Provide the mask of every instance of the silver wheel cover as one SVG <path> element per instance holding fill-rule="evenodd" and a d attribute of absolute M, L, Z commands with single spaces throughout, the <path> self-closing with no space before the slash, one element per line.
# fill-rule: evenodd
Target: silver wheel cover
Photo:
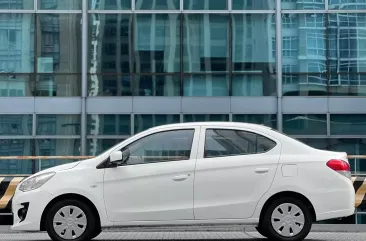
<path fill-rule="evenodd" d="M 57 211 L 53 219 L 53 227 L 58 236 L 62 238 L 67 240 L 71 240 L 79 238 L 85 231 L 87 226 L 87 219 L 85 213 L 79 208 L 75 206 L 65 206 Z"/>
<path fill-rule="evenodd" d="M 305 218 L 303 213 L 301 209 L 297 205 L 289 203 L 283 203 L 275 208 L 271 216 L 271 223 L 274 230 L 280 235 L 284 237 L 292 237 L 298 235 L 302 230 L 304 226 L 305 222 Z"/>

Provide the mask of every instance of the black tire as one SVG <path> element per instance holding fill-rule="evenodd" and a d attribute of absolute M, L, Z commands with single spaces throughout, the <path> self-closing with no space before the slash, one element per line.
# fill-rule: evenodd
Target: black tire
<path fill-rule="evenodd" d="M 100 227 L 98 227 L 96 220 L 97 217 L 95 217 L 92 210 L 89 206 L 82 202 L 77 200 L 71 199 L 63 200 L 56 203 L 51 207 L 46 216 L 46 230 L 48 234 L 53 241 L 65 241 L 69 240 L 78 241 L 88 241 L 97 236 L 92 236 L 96 234 L 96 230 L 100 230 Z M 65 239 L 59 236 L 56 232 L 53 226 L 53 219 L 57 212 L 62 208 L 68 206 L 74 206 L 80 209 L 85 213 L 87 224 L 85 229 L 81 236 L 75 239 Z"/>
<path fill-rule="evenodd" d="M 96 238 L 102 231 L 102 229 L 98 228 L 100 229 L 95 229 L 95 230 L 91 238 L 92 239 Z"/>
<path fill-rule="evenodd" d="M 300 241 L 304 240 L 309 233 L 311 229 L 312 225 L 312 216 L 308 206 L 300 200 L 290 197 L 283 197 L 285 198 L 280 198 L 272 202 L 265 211 L 263 216 L 263 220 L 260 220 L 262 225 L 264 234 L 267 234 L 267 238 L 270 240 L 283 241 Z M 280 205 L 286 203 L 293 204 L 300 208 L 304 216 L 304 224 L 302 230 L 296 235 L 289 237 L 285 237 L 280 234 L 274 229 L 272 225 L 271 218 L 273 211 Z"/>
<path fill-rule="evenodd" d="M 255 227 L 258 233 L 264 237 L 265 237 L 269 236 L 265 233 L 265 230 L 262 230 L 264 229 L 260 227 L 262 226 L 259 226 Z"/>

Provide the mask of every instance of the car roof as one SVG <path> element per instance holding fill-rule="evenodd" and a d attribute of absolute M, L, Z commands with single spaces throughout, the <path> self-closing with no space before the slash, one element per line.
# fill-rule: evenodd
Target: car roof
<path fill-rule="evenodd" d="M 209 121 L 205 122 L 194 122 L 180 123 L 161 125 L 156 127 L 150 128 L 152 129 L 171 128 L 182 127 L 201 126 L 213 126 L 232 127 L 239 127 L 243 128 L 247 127 L 250 128 L 265 129 L 269 130 L 273 128 L 271 128 L 263 125 L 250 123 L 242 122 L 224 122 L 226 121 L 218 122 Z"/>

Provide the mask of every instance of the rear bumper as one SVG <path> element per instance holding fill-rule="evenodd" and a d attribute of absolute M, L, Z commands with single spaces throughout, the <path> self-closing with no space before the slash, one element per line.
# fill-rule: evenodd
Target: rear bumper
<path fill-rule="evenodd" d="M 317 221 L 321 221 L 326 220 L 337 218 L 344 218 L 353 215 L 355 212 L 355 208 L 351 208 L 351 209 L 340 210 L 327 212 L 323 213 L 318 213 L 317 216 Z"/>

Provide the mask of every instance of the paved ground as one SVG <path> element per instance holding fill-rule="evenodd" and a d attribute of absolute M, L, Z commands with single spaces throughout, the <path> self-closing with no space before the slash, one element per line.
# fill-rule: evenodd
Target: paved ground
<path fill-rule="evenodd" d="M 197 231 L 193 232 L 189 231 L 171 232 L 152 232 L 148 231 L 140 232 L 119 232 L 115 230 L 102 232 L 95 240 L 99 241 L 106 240 L 112 241 L 125 240 L 168 240 L 172 241 L 177 240 L 198 240 L 202 241 L 207 240 L 220 240 L 224 239 L 229 240 L 249 240 L 254 241 L 267 240 L 258 233 L 253 231 L 227 231 L 217 232 L 213 231 L 209 232 L 201 232 Z M 366 234 L 365 232 L 350 232 L 346 233 L 338 232 L 311 232 L 306 240 L 313 241 L 356 241 L 365 240 Z M 46 233 L 0 233 L 0 240 L 15 241 L 37 241 L 50 240 Z"/>

